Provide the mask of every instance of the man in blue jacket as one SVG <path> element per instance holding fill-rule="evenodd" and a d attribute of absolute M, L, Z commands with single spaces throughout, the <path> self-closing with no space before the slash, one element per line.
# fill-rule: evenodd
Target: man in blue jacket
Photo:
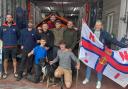
<path fill-rule="evenodd" d="M 16 23 L 13 22 L 13 18 L 12 15 L 7 15 L 6 18 L 6 22 L 1 26 L 0 31 L 0 39 L 2 39 L 3 43 L 3 48 L 4 60 L 3 64 L 4 62 L 3 67 L 4 65 L 4 70 L 3 77 L 4 79 L 7 78 L 8 72 L 7 73 L 8 63 L 8 59 L 11 59 L 9 57 L 11 56 L 13 60 L 14 73 L 14 77 L 17 77 L 18 76 L 17 73 L 16 69 L 17 65 L 16 57 L 17 51 L 17 45 L 19 34 L 19 32 L 16 26 Z"/>
<path fill-rule="evenodd" d="M 29 57 L 29 60 L 28 57 L 28 53 L 36 46 L 37 42 L 37 38 L 36 31 L 33 27 L 33 23 L 30 21 L 29 20 L 28 27 L 29 28 L 26 28 L 21 31 L 20 42 L 21 47 L 22 51 L 22 58 L 21 63 L 19 67 L 18 76 L 17 81 L 20 81 L 21 80 L 23 76 L 22 75 L 24 71 L 26 65 L 27 69 L 27 74 L 30 75 L 31 75 L 31 73 L 33 62 L 33 56 Z"/>

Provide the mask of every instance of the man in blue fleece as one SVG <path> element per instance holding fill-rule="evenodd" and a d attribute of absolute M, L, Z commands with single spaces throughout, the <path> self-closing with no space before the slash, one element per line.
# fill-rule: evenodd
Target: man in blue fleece
<path fill-rule="evenodd" d="M 4 62 L 3 67 L 4 65 L 4 70 L 3 77 L 4 79 L 7 78 L 8 72 L 7 73 L 8 63 L 8 59 L 11 59 L 9 57 L 11 56 L 13 60 L 14 73 L 14 77 L 17 77 L 18 76 L 16 72 L 17 72 L 17 68 L 16 70 L 17 64 L 16 58 L 17 50 L 17 44 L 19 36 L 19 32 L 17 28 L 16 23 L 14 23 L 12 15 L 7 15 L 6 18 L 6 22 L 1 26 L 0 31 L 0 38 L 3 42 L 3 48 L 4 60 L 3 64 Z"/>
<path fill-rule="evenodd" d="M 26 65 L 27 68 L 27 73 L 28 75 L 31 74 L 32 67 L 33 63 L 33 56 L 29 57 L 29 58 L 28 60 L 28 56 L 27 56 L 30 51 L 36 46 L 37 40 L 36 31 L 33 27 L 33 25 L 31 21 L 29 21 L 28 26 L 28 28 L 23 29 L 21 32 L 20 41 L 22 52 L 22 58 L 21 63 L 19 67 L 18 76 L 17 81 L 21 80 L 22 79 L 22 75 L 24 71 L 25 67 L 26 64 L 27 66 Z"/>

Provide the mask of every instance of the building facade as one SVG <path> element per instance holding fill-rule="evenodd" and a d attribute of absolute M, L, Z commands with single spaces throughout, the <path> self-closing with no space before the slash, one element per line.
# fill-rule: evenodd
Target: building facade
<path fill-rule="evenodd" d="M 30 5 L 30 16 L 31 14 L 30 20 L 32 20 L 35 26 L 36 25 L 38 24 L 42 21 L 41 12 L 40 8 L 31 2 Z"/>
<path fill-rule="evenodd" d="M 104 23 L 104 27 L 109 33 L 113 34 L 118 38 L 120 39 L 125 36 L 128 28 L 127 29 L 128 17 L 128 5 L 127 7 L 128 3 L 128 0 L 103 0 L 103 16 L 102 14 L 103 19 L 102 19 Z"/>
<path fill-rule="evenodd" d="M 28 14 L 28 10 L 27 12 L 28 6 L 28 1 L 30 0 L 0 0 L 0 25 L 4 22 L 7 14 L 12 14 L 14 16 L 14 20 L 16 20 L 16 8 L 20 7 L 21 8 L 25 11 L 26 11 L 27 15 Z M 31 3 L 30 8 L 31 12 L 30 10 L 31 17 L 32 15 L 32 20 L 35 26 L 37 24 L 41 21 L 41 15 L 40 17 L 41 13 L 41 12 L 39 8 L 37 8 L 39 7 L 30 2 Z"/>
<path fill-rule="evenodd" d="M 128 0 L 90 0 L 89 5 L 89 12 L 87 13 L 86 14 L 87 2 L 86 3 L 82 8 L 81 6 L 80 12 L 79 19 L 78 23 L 80 27 L 81 25 L 82 18 L 86 18 L 84 17 L 88 16 L 88 25 L 90 25 L 90 27 L 93 27 L 95 22 L 95 20 L 101 19 L 102 20 L 104 25 L 104 29 L 111 34 L 112 34 L 120 40 L 120 39 L 126 35 L 127 32 L 128 34 Z M 94 3 L 94 1 L 96 1 L 99 3 Z"/>
<path fill-rule="evenodd" d="M 0 0 L 0 25 L 4 22 L 7 14 L 12 14 L 14 17 L 15 20 L 16 11 L 16 8 L 19 7 L 23 7 L 21 8 L 26 9 L 26 0 Z"/>

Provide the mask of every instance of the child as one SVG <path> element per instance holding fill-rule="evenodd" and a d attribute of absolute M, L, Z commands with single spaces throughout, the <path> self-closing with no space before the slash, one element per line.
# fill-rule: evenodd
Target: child
<path fill-rule="evenodd" d="M 50 64 L 52 64 L 58 61 L 59 59 L 59 66 L 56 70 L 54 74 L 55 76 L 55 77 L 59 78 L 63 76 L 64 74 L 64 79 L 66 87 L 69 88 L 71 87 L 72 83 L 72 75 L 71 64 L 71 60 L 75 60 L 73 61 L 77 62 L 76 68 L 79 69 L 80 65 L 79 61 L 76 57 L 67 47 L 65 42 L 64 41 L 60 42 L 60 46 L 59 44 L 60 49 L 57 54 L 57 57 L 52 61 L 50 61 Z"/>
<path fill-rule="evenodd" d="M 40 45 L 36 46 L 28 55 L 28 57 L 29 57 L 34 54 L 35 56 L 34 65 L 35 71 L 35 75 L 33 80 L 30 80 L 35 83 L 41 82 L 40 81 L 41 71 L 41 67 L 40 62 L 44 62 L 44 59 L 46 59 L 47 53 L 46 49 L 45 48 L 46 40 L 43 38 L 41 38 L 39 42 L 40 42 Z"/>

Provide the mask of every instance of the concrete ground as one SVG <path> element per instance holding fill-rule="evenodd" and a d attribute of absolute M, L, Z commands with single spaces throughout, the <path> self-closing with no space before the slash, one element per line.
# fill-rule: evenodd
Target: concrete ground
<path fill-rule="evenodd" d="M 37 84 L 32 83 L 25 79 L 23 79 L 20 81 L 16 81 L 16 80 L 13 75 L 11 71 L 7 79 L 4 79 L 0 80 L 0 89 L 61 89 L 59 85 L 48 87 L 50 88 L 46 88 L 46 81 L 45 83 L 41 83 Z M 92 72 L 92 75 L 90 83 L 86 84 L 88 85 L 83 85 L 82 82 L 84 79 L 84 71 L 85 73 L 84 68 L 86 66 L 82 66 L 82 67 L 79 73 L 79 77 L 78 81 L 77 88 L 76 87 L 75 82 L 75 78 L 73 78 L 73 84 L 71 89 L 90 89 L 95 89 L 96 81 L 96 77 L 95 72 Z M 115 83 L 111 80 L 105 77 L 104 76 L 102 84 L 102 88 L 100 89 L 123 89 L 125 88 L 123 88 L 117 84 Z M 125 89 L 128 89 L 128 85 L 127 87 Z M 66 89 L 65 86 L 64 89 Z"/>

